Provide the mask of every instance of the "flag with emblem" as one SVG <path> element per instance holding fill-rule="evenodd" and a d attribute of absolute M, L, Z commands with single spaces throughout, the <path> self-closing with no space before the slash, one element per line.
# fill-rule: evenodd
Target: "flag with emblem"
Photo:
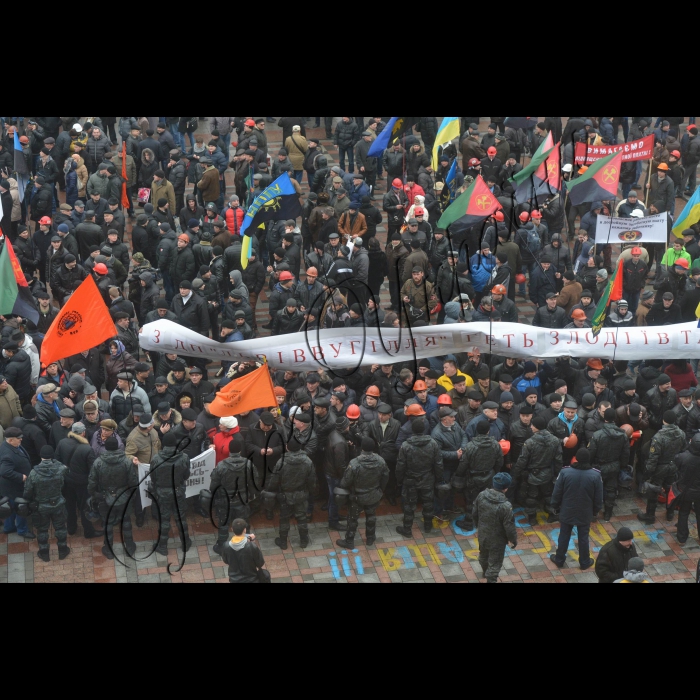
<path fill-rule="evenodd" d="M 520 204 L 528 203 L 536 198 L 539 190 L 547 182 L 547 168 L 548 160 L 554 151 L 553 139 L 550 131 L 549 136 L 543 142 L 533 156 L 527 167 L 515 174 L 511 180 L 515 186 L 515 195 L 516 201 Z"/>
<path fill-rule="evenodd" d="M 409 131 L 418 123 L 420 117 L 392 117 L 385 128 L 381 133 L 374 141 L 368 153 L 368 157 L 382 157 L 384 152 L 396 139 L 400 138 Z"/>
<path fill-rule="evenodd" d="M 447 209 L 438 222 L 438 228 L 445 229 L 457 223 L 460 230 L 472 227 L 482 222 L 503 207 L 479 174 L 467 191 L 457 198 L 451 206 Z"/>
<path fill-rule="evenodd" d="M 264 365 L 257 370 L 225 386 L 222 391 L 217 393 L 215 401 L 207 408 L 211 414 L 219 418 L 231 417 L 246 412 L 278 406 L 268 366 Z"/>
<path fill-rule="evenodd" d="M 259 226 L 269 221 L 294 220 L 302 215 L 302 207 L 299 196 L 288 173 L 285 172 L 259 195 L 255 199 L 247 211 L 242 224 L 240 233 L 242 240 L 241 262 L 243 269 L 247 268 L 252 248 L 252 237 Z"/>
<path fill-rule="evenodd" d="M 615 272 L 611 277 L 604 293 L 599 302 L 591 322 L 594 337 L 598 336 L 603 328 L 608 315 L 610 304 L 623 299 L 623 271 L 624 261 L 621 257 Z"/>
<path fill-rule="evenodd" d="M 578 206 L 587 202 L 604 201 L 617 199 L 623 158 L 623 153 L 619 151 L 593 163 L 584 174 L 566 185 L 569 192 L 569 197 L 572 205 Z"/>
<path fill-rule="evenodd" d="M 6 236 L 4 245 L 0 254 L 0 315 L 7 316 L 17 316 L 30 320 L 36 325 L 39 320 L 39 314 L 27 282 L 25 275 L 17 258 L 10 240 Z"/>

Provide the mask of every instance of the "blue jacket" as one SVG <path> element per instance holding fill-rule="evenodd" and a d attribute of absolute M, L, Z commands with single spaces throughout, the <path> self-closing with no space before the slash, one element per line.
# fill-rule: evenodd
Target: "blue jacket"
<path fill-rule="evenodd" d="M 488 256 L 484 256 L 479 253 L 473 256 L 470 261 L 470 266 L 473 288 L 478 292 L 482 292 L 490 282 L 491 278 L 491 274 L 496 265 L 496 258 L 492 254 Z"/>
<path fill-rule="evenodd" d="M 489 435 L 498 441 L 506 439 L 508 431 L 506 425 L 499 419 L 491 422 L 491 426 Z M 477 427 L 479 423 L 490 420 L 485 415 L 481 414 L 469 423 L 465 431 L 466 436 L 470 442 L 472 440 L 477 436 Z"/>
<path fill-rule="evenodd" d="M 566 467 L 562 470 L 556 483 L 551 501 L 552 507 L 560 512 L 559 517 L 561 523 L 569 525 L 590 525 L 596 518 L 598 513 L 603 507 L 603 484 L 600 472 L 587 465 L 583 468 L 578 465 L 574 467 Z"/>
<path fill-rule="evenodd" d="M 538 395 L 538 402 L 542 403 L 542 383 L 539 374 L 533 379 L 527 379 L 523 374 L 514 381 L 513 386 L 524 397 L 526 393 L 529 389 L 533 389 L 537 391 Z"/>
<path fill-rule="evenodd" d="M 208 156 L 212 161 L 213 165 L 216 167 L 220 174 L 224 174 L 228 168 L 229 164 L 228 160 L 226 156 L 221 150 L 217 148 L 214 153 Z"/>
<path fill-rule="evenodd" d="M 0 445 L 0 497 L 21 498 L 24 492 L 24 483 L 23 476 L 29 476 L 32 469 L 28 453 L 23 447 L 13 448 L 9 443 L 5 442 Z"/>

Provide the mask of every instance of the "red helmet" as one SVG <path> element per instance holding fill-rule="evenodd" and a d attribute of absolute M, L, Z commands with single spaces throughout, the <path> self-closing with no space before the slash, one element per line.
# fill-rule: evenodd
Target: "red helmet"
<path fill-rule="evenodd" d="M 623 430 L 626 434 L 628 438 L 632 438 L 632 437 L 634 433 L 634 429 L 631 425 L 627 424 L 621 426 L 621 430 Z"/>
<path fill-rule="evenodd" d="M 643 253 L 642 249 L 638 247 L 634 247 L 636 248 L 633 248 L 631 254 L 634 255 L 640 255 L 640 257 Z"/>
<path fill-rule="evenodd" d="M 472 167 L 476 167 L 480 165 L 480 161 L 478 159 L 474 158 L 469 161 L 469 166 Z"/>
<path fill-rule="evenodd" d="M 394 179 L 392 183 L 392 187 L 399 189 L 403 188 L 404 184 L 400 179 L 396 178 L 397 179 Z"/>
<path fill-rule="evenodd" d="M 511 449 L 511 444 L 510 442 L 505 440 L 501 440 L 499 444 L 500 444 L 502 451 L 504 456 L 506 456 L 510 453 Z"/>
<path fill-rule="evenodd" d="M 379 388 L 375 386 L 372 386 L 368 388 L 366 392 L 366 396 L 374 397 L 375 398 L 380 398 L 381 394 Z"/>
<path fill-rule="evenodd" d="M 508 290 L 506 289 L 504 285 L 497 285 L 492 289 L 492 293 L 495 294 L 504 296 L 508 294 Z"/>
<path fill-rule="evenodd" d="M 294 279 L 294 277 L 292 273 L 287 271 L 284 271 L 280 274 L 279 279 L 281 281 L 289 281 Z"/>
<path fill-rule="evenodd" d="M 564 447 L 568 449 L 575 449 L 579 443 L 579 438 L 574 432 L 566 441 Z"/>
<path fill-rule="evenodd" d="M 527 277 L 523 274 L 518 274 L 515 279 L 517 284 L 522 285 L 524 285 L 527 281 Z"/>
<path fill-rule="evenodd" d="M 538 210 L 534 210 L 532 213 L 532 218 L 537 219 L 542 219 L 542 213 Z"/>
<path fill-rule="evenodd" d="M 688 261 L 684 258 L 680 258 L 675 262 L 674 266 L 675 266 L 681 267 L 687 270 L 689 269 L 689 265 Z"/>
<path fill-rule="evenodd" d="M 487 152 L 489 156 L 493 156 L 497 155 L 497 149 L 494 147 L 490 147 Z"/>
<path fill-rule="evenodd" d="M 406 417 L 421 417 L 426 415 L 425 410 L 418 404 L 412 404 L 406 408 L 405 413 L 404 411 Z"/>
<path fill-rule="evenodd" d="M 349 406 L 346 412 L 346 415 L 349 420 L 356 420 L 360 419 L 361 415 L 360 410 L 358 406 L 353 404 Z"/>
<path fill-rule="evenodd" d="M 417 207 L 414 212 L 416 217 L 425 215 L 425 210 L 421 207 Z"/>
<path fill-rule="evenodd" d="M 451 406 L 453 405 L 453 401 L 449 394 L 444 394 L 440 396 L 439 395 L 437 402 L 439 406 Z"/>
<path fill-rule="evenodd" d="M 501 211 L 497 211 L 494 215 L 494 219 L 498 222 L 503 222 L 505 221 L 505 217 L 503 212 Z"/>
<path fill-rule="evenodd" d="M 49 217 L 44 217 L 39 220 L 39 224 L 42 225 L 49 225 L 49 227 L 52 223 L 52 219 Z"/>
<path fill-rule="evenodd" d="M 528 212 L 522 212 L 519 217 L 520 221 L 524 223 L 525 223 L 529 222 L 530 218 L 530 213 Z"/>
<path fill-rule="evenodd" d="M 103 263 L 99 263 L 94 266 L 94 271 L 98 274 L 102 275 L 106 275 L 108 274 L 108 270 L 107 266 Z"/>
<path fill-rule="evenodd" d="M 675 150 L 671 152 L 670 155 L 678 159 L 682 158 L 681 157 L 681 153 L 679 151 Z"/>

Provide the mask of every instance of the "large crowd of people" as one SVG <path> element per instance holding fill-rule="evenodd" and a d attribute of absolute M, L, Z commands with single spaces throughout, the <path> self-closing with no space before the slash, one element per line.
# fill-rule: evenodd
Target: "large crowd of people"
<path fill-rule="evenodd" d="M 226 344 L 317 329 L 414 327 L 475 322 L 528 323 L 549 329 L 588 328 L 621 254 L 624 298 L 611 305 L 607 327 L 667 326 L 696 320 L 700 299 L 700 223 L 674 237 L 670 229 L 695 189 L 700 143 L 694 117 L 547 117 L 529 129 L 513 129 L 500 117 L 461 117 L 462 136 L 432 156 L 441 120 L 427 116 L 379 157 L 368 156 L 388 117 L 0 117 L 0 195 L 2 207 L 0 249 L 10 240 L 35 301 L 39 321 L 9 314 L 0 317 L 0 492 L 12 508 L 3 530 L 39 542 L 38 558 L 50 561 L 49 530 L 53 525 L 60 560 L 70 556 L 69 537 L 101 539 L 105 556 L 113 560 L 115 527 L 128 554 L 136 552 L 132 529 L 152 518 L 160 525 L 156 551 L 166 556 L 172 519 L 186 551 L 191 545 L 187 513 L 211 518 L 219 532 L 213 551 L 229 564 L 232 582 L 266 582 L 250 518 L 280 519 L 278 546 L 286 551 L 295 518 L 302 548 L 310 545 L 309 521 L 326 517 L 340 547 L 353 549 L 363 512 L 367 545 L 376 543 L 377 509 L 382 501 L 404 509 L 399 534 L 411 540 L 419 503 L 424 530 L 431 533 L 436 519 L 453 521 L 461 533 L 478 530 L 484 579 L 496 583 L 508 543 L 518 543 L 512 507 L 523 506 L 533 528 L 540 512 L 561 525 L 561 542 L 553 563 L 564 567 L 571 531 L 577 527 L 581 570 L 594 567 L 587 536 L 592 521 L 613 519 L 620 491 L 634 489 L 648 504 L 638 520 L 653 526 L 661 503 L 663 518 L 678 519 L 677 540 L 683 546 L 691 537 L 689 518 L 700 502 L 700 395 L 696 357 L 616 362 L 594 357 L 544 359 L 485 356 L 474 350 L 399 364 L 365 366 L 349 372 L 294 372 L 269 366 L 278 404 L 219 420 L 208 411 L 220 389 L 262 366 L 142 351 L 138 330 L 163 318 Z M 568 182 L 586 173 L 574 161 L 575 144 L 614 144 L 655 135 L 654 157 L 646 164 L 624 163 L 618 198 L 573 207 L 564 189 L 543 200 L 517 204 L 512 179 L 550 134 L 562 145 L 562 174 Z M 90 275 L 116 324 L 112 340 L 47 366 L 40 362 L 42 340 L 64 305 Z M 254 232 L 248 265 L 241 261 L 244 214 L 257 196 L 287 172 L 301 203 L 297 219 L 269 220 Z M 668 212 L 669 245 L 595 245 L 598 213 L 633 219 Z M 444 211 L 480 175 L 503 208 L 477 227 L 438 227 Z M 187 502 L 190 461 L 213 447 L 217 462 L 209 492 Z M 144 510 L 138 492 L 138 464 L 150 464 L 154 505 Z M 634 557 L 626 556 L 614 580 L 645 577 Z"/>

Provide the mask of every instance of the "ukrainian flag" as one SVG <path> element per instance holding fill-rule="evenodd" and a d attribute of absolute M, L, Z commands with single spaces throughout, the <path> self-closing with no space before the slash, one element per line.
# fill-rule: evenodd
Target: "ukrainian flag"
<path fill-rule="evenodd" d="M 440 154 L 440 147 L 444 146 L 460 136 L 460 117 L 444 117 L 441 127 L 437 135 L 433 152 L 432 164 L 433 170 L 437 170 L 439 163 L 438 159 Z"/>
<path fill-rule="evenodd" d="M 683 231 L 700 222 L 700 186 L 695 192 L 677 221 L 673 228 L 673 233 L 680 239 Z"/>

